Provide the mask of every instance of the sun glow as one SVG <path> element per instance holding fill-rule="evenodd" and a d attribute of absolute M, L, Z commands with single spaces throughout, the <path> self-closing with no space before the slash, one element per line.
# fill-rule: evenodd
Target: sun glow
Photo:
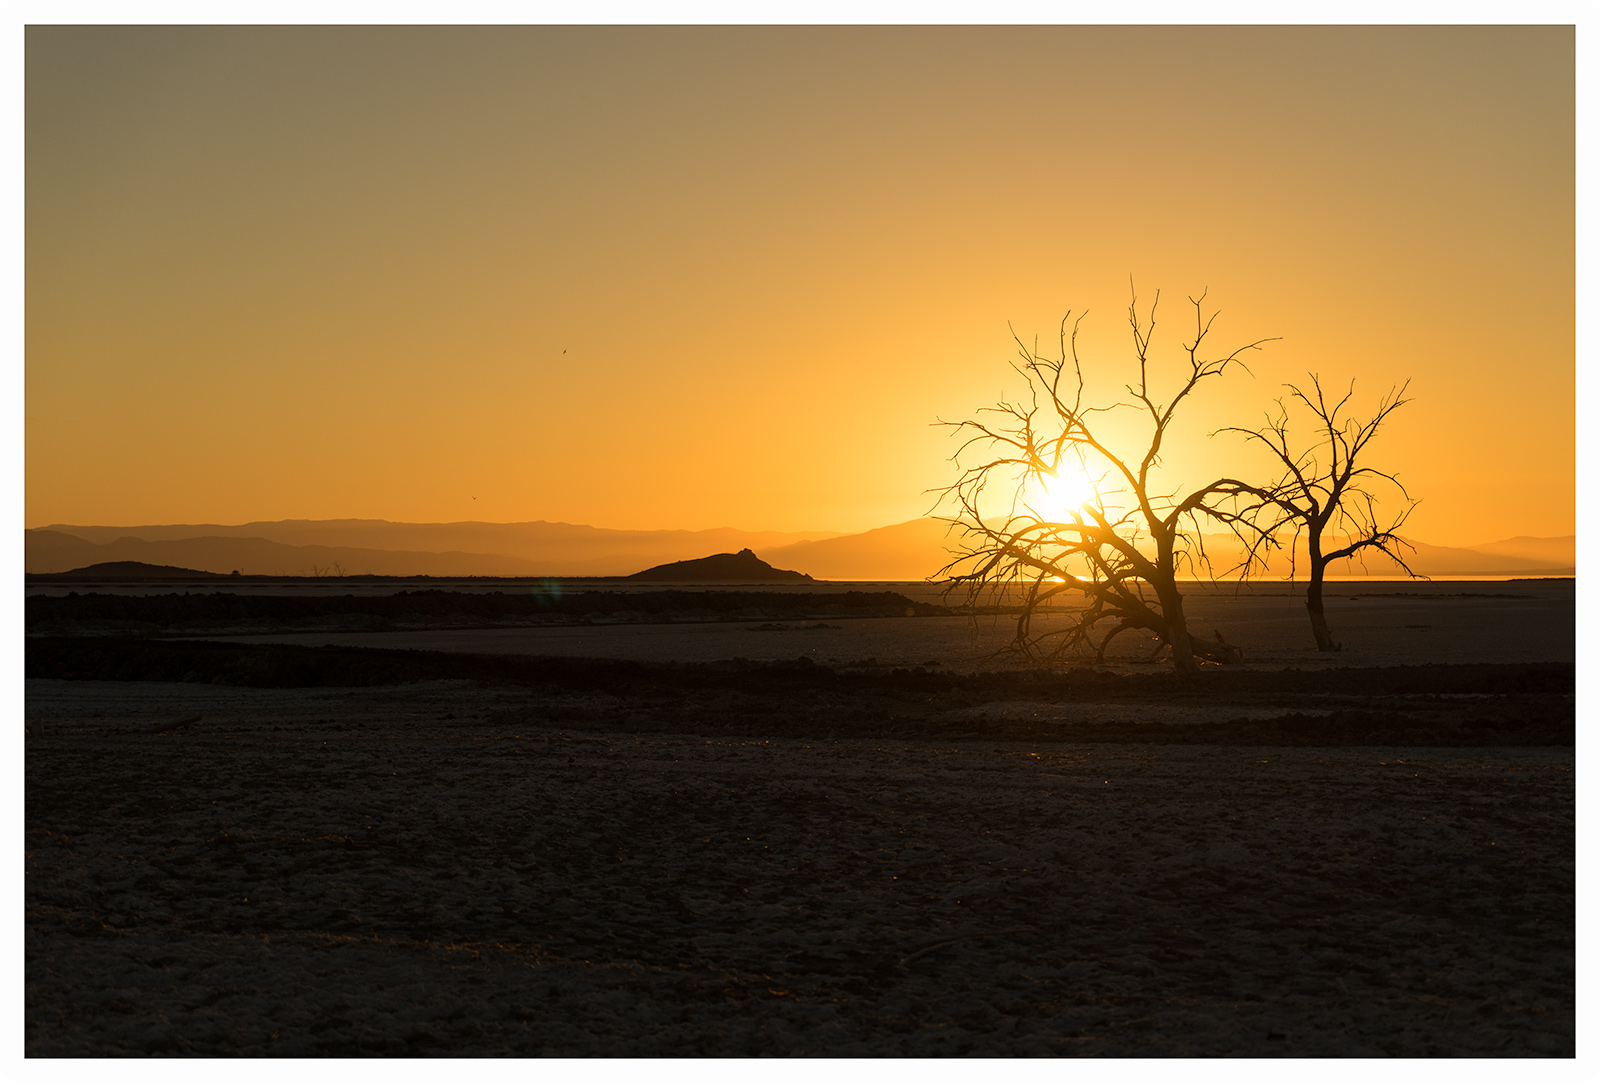
<path fill-rule="evenodd" d="M 1093 483 L 1083 471 L 1064 466 L 1054 473 L 1039 473 L 1038 478 L 1038 493 L 1034 501 L 1035 511 L 1044 518 L 1059 519 L 1069 517 L 1097 498 L 1097 492 Z"/>

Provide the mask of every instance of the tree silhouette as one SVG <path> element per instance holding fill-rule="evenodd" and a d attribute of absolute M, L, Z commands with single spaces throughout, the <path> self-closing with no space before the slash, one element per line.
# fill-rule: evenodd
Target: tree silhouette
<path fill-rule="evenodd" d="M 1262 490 L 1231 479 L 1220 479 L 1186 494 L 1153 492 L 1153 475 L 1175 415 L 1202 383 L 1220 377 L 1266 339 L 1208 358 L 1201 353 L 1217 313 L 1205 316 L 1202 298 L 1190 298 L 1196 320 L 1193 340 L 1183 346 L 1187 364 L 1176 392 L 1164 404 L 1155 397 L 1149 357 L 1159 293 L 1141 322 L 1136 294 L 1127 309 L 1139 374 L 1122 401 L 1104 405 L 1085 405 L 1083 370 L 1077 347 L 1078 322 L 1061 322 L 1059 357 L 1045 357 L 1013 335 L 1021 356 L 1012 366 L 1027 384 L 1026 402 L 1002 402 L 979 412 L 999 417 L 943 423 L 965 437 L 953 458 L 960 473 L 955 483 L 939 492 L 938 507 L 955 506 L 945 520 L 963 529 L 964 551 L 941 570 L 950 592 L 963 591 L 974 608 L 988 600 L 1018 612 L 1011 649 L 1045 662 L 1087 647 L 1103 662 L 1108 645 L 1125 631 L 1144 631 L 1170 649 L 1173 666 L 1179 673 L 1197 672 L 1201 659 L 1228 663 L 1242 656 L 1216 633 L 1214 641 L 1191 636 L 1177 579 L 1181 571 L 1209 567 L 1199 526 L 1202 519 L 1223 524 L 1249 547 L 1257 540 L 1254 520 L 1232 509 Z M 1063 468 L 1099 472 L 1095 497 L 1067 514 L 1064 521 L 1035 513 L 1023 490 L 1058 476 Z M 1101 416 L 1117 410 L 1134 410 L 1146 435 L 1129 455 L 1115 451 Z M 1035 625 L 1041 609 L 1056 598 L 1073 593 L 1087 599 L 1086 607 L 1063 624 L 1041 629 Z M 985 502 L 991 487 L 1001 492 L 1003 507 L 995 515 Z M 976 452 L 979 462 L 962 466 Z"/>
<path fill-rule="evenodd" d="M 1291 575 L 1299 538 L 1305 537 L 1309 566 L 1306 605 L 1318 651 L 1338 651 L 1343 646 L 1333 640 L 1324 612 L 1323 587 L 1326 569 L 1332 562 L 1373 550 L 1386 554 L 1412 577 L 1419 578 L 1400 553 L 1413 547 L 1396 533 L 1417 504 L 1394 475 L 1357 463 L 1386 418 L 1409 400 L 1402 398 L 1410 381 L 1386 393 L 1372 418 L 1360 423 L 1345 412 L 1354 394 L 1354 382 L 1337 402 L 1329 402 L 1317 374 L 1309 374 L 1310 392 L 1291 384 L 1285 387 L 1313 418 L 1311 445 L 1299 451 L 1291 441 L 1289 408 L 1280 398 L 1277 417 L 1269 416 L 1262 429 L 1228 428 L 1266 446 L 1285 471 L 1274 486 L 1252 492 L 1259 502 L 1254 510 L 1268 521 L 1254 536 L 1249 560 L 1267 547 L 1282 544 L 1276 539 L 1286 529 L 1290 531 Z M 1393 488 L 1407 505 L 1388 519 L 1379 519 L 1373 487 Z"/>

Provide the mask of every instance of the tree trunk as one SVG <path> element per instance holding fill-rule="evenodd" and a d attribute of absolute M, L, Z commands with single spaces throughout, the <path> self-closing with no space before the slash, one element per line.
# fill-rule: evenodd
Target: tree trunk
<path fill-rule="evenodd" d="M 1306 597 L 1306 605 L 1318 651 L 1329 652 L 1342 650 L 1342 645 L 1333 641 L 1326 619 L 1323 600 L 1323 582 L 1325 563 L 1319 559 L 1320 555 L 1313 555 Z"/>
<path fill-rule="evenodd" d="M 1172 658 L 1175 672 L 1184 675 L 1199 673 L 1199 662 L 1195 656 L 1189 636 L 1186 629 L 1179 628 L 1175 630 L 1169 630 L 1169 642 L 1172 652 Z"/>
<path fill-rule="evenodd" d="M 1182 598 L 1175 583 L 1158 586 L 1157 593 L 1166 627 L 1166 638 L 1171 649 L 1174 668 L 1177 673 L 1186 675 L 1198 673 L 1200 668 L 1186 624 Z"/>

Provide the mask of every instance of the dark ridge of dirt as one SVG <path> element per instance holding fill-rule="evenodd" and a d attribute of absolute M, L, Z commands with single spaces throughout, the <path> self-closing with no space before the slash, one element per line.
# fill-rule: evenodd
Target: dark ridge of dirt
<path fill-rule="evenodd" d="M 516 593 L 476 593 L 430 589 L 379 596 L 342 595 L 329 597 L 255 596 L 221 592 L 138 596 L 90 593 L 60 597 L 36 596 L 26 599 L 25 627 L 28 634 L 101 634 L 144 635 L 208 633 L 258 624 L 266 630 L 326 630 L 331 624 L 375 631 L 396 627 L 563 623 L 594 619 L 651 623 L 941 615 L 950 612 L 940 606 L 913 601 L 896 592 L 851 591 L 837 594 L 669 590 L 628 593 L 593 591 L 565 594 L 556 589 Z"/>
<path fill-rule="evenodd" d="M 1170 672 L 1121 674 L 1093 667 L 965 674 L 924 667 L 888 668 L 868 660 L 831 668 L 804 658 L 776 663 L 738 659 L 707 663 L 545 657 L 342 646 L 310 646 L 124 637 L 32 637 L 26 639 L 27 677 L 96 680 L 181 680 L 192 670 L 193 680 L 258 687 L 366 686 L 443 679 L 549 684 L 616 694 L 677 689 L 818 686 L 935 694 L 956 692 L 1056 699 L 1200 701 L 1256 694 L 1490 696 L 1575 693 L 1574 663 L 1439 664 L 1335 669 L 1262 671 L 1215 668 L 1187 678 Z"/>
<path fill-rule="evenodd" d="M 1185 723 L 1144 722 L 1070 723 L 900 715 L 865 705 L 783 714 L 761 712 L 755 704 L 743 709 L 657 709 L 646 715 L 599 713 L 587 716 L 558 713 L 560 728 L 605 733 L 654 734 L 690 733 L 720 737 L 818 739 L 977 740 L 1037 745 L 1212 745 L 1282 747 L 1343 746 L 1450 747 L 1542 747 L 1575 745 L 1574 713 L 1554 703 L 1483 705 L 1451 713 L 1351 710 L 1311 716 L 1291 711 L 1275 718 L 1242 718 L 1219 722 Z M 542 711 L 495 718 L 499 725 L 520 721 L 525 725 L 552 724 Z"/>
<path fill-rule="evenodd" d="M 1315 671 L 1207 672 L 1186 680 L 1171 674 L 1120 675 L 1100 670 L 958 674 L 923 669 L 886 669 L 866 663 L 834 669 L 802 659 L 791 662 L 658 663 L 336 647 L 310 647 L 134 639 L 34 637 L 27 641 L 26 674 L 29 678 L 184 682 L 268 688 L 377 686 L 445 679 L 523 686 L 539 693 L 599 697 L 604 706 L 555 719 L 545 710 L 532 710 L 512 721 L 622 732 L 695 732 L 776 737 L 966 737 L 1035 742 L 1323 744 L 1569 745 L 1575 741 L 1574 665 L 1564 664 L 1439 665 Z M 1192 723 L 1035 721 L 982 717 L 981 708 L 996 701 L 1138 705 L 1157 717 L 1164 708 L 1206 707 L 1216 714 L 1240 711 L 1232 721 Z"/>
<path fill-rule="evenodd" d="M 1536 595 L 1497 592 L 1465 592 L 1445 593 L 1409 592 L 1361 592 L 1344 596 L 1352 598 L 1399 598 L 1429 600 L 1437 599 L 1474 598 L 1522 599 L 1534 598 Z"/>

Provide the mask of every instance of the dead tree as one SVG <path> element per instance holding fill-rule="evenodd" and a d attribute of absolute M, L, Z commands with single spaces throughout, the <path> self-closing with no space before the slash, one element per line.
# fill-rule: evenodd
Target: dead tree
<path fill-rule="evenodd" d="M 1244 542 L 1254 525 L 1231 508 L 1255 489 L 1225 478 L 1183 495 L 1153 491 L 1164 442 L 1178 410 L 1204 381 L 1219 377 L 1265 339 L 1207 359 L 1200 354 L 1216 315 L 1205 316 L 1202 297 L 1190 300 L 1196 310 L 1194 339 L 1183 346 L 1187 362 L 1176 392 L 1163 404 L 1152 386 L 1149 351 L 1157 304 L 1141 322 L 1135 297 L 1128 309 L 1138 372 L 1125 400 L 1105 405 L 1085 404 L 1083 366 L 1077 351 L 1077 322 L 1061 321 L 1059 356 L 1045 357 L 1013 335 L 1021 356 L 1012 366 L 1027 383 L 1026 399 L 980 410 L 999 418 L 943 423 L 965 437 L 953 459 L 960 473 L 957 482 L 939 492 L 939 508 L 954 507 L 941 517 L 964 530 L 964 552 L 941 570 L 951 592 L 964 592 L 974 611 L 988 599 L 1018 615 L 1010 649 L 1047 663 L 1071 651 L 1091 650 L 1101 662 L 1112 640 L 1127 631 L 1143 631 L 1168 648 L 1178 673 L 1195 673 L 1201 661 L 1238 662 L 1241 652 L 1222 641 L 1191 636 L 1177 577 L 1181 571 L 1209 567 L 1199 526 L 1202 520 L 1224 524 Z M 1030 481 L 1058 477 L 1063 468 L 1099 471 L 1095 497 L 1063 517 L 1036 514 L 1022 493 Z M 1139 413 L 1147 434 L 1131 454 L 1115 450 L 1101 432 L 1102 414 L 1126 409 Z M 1080 594 L 1088 605 L 1063 626 L 1039 630 L 1035 620 L 1052 599 Z M 1000 491 L 999 509 L 987 505 L 990 489 Z"/>
<path fill-rule="evenodd" d="M 1292 578 L 1299 540 L 1304 537 L 1309 568 L 1306 605 L 1318 651 L 1337 651 L 1343 647 L 1332 638 L 1325 614 L 1323 588 L 1326 570 L 1332 562 L 1358 556 L 1368 550 L 1385 553 L 1413 578 L 1422 578 L 1409 567 L 1401 552 L 1413 547 L 1397 534 L 1416 505 L 1395 475 L 1357 463 L 1387 417 L 1409 400 L 1402 398 L 1410 382 L 1389 390 L 1370 419 L 1360 423 L 1345 413 L 1353 394 L 1353 382 L 1339 401 L 1329 403 L 1317 375 L 1310 374 L 1310 392 L 1293 385 L 1285 385 L 1312 417 L 1310 446 L 1300 450 L 1291 439 L 1288 406 L 1280 399 L 1278 414 L 1258 430 L 1230 429 L 1266 446 L 1285 471 L 1273 487 L 1254 491 L 1254 516 L 1259 526 L 1247 559 L 1259 556 L 1267 547 L 1280 545 L 1279 534 L 1288 530 Z M 1392 488 L 1405 502 L 1405 507 L 1387 519 L 1378 516 L 1376 488 Z"/>

